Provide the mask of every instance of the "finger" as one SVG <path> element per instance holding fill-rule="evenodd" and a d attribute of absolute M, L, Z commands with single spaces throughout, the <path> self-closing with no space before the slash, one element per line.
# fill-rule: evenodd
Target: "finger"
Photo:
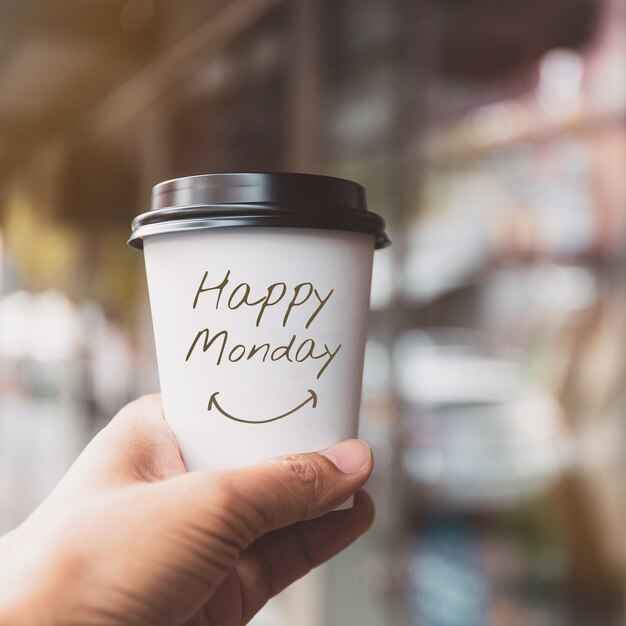
<path fill-rule="evenodd" d="M 318 519 L 302 522 L 270 533 L 258 540 L 245 551 L 236 565 L 236 571 L 239 577 L 242 593 L 242 624 L 247 623 L 262 607 L 269 599 L 306 574 L 315 567 L 328 560 L 344 549 L 365 532 L 370 526 L 374 517 L 374 507 L 370 497 L 364 490 L 356 493 L 354 505 L 351 509 L 329 513 Z"/>
<path fill-rule="evenodd" d="M 308 453 L 279 457 L 251 467 L 221 472 L 196 472 L 180 478 L 187 483 L 186 492 L 193 501 L 190 505 L 201 514 L 205 510 L 207 523 L 215 524 L 216 516 L 223 538 L 243 549 L 266 533 L 302 521 L 319 517 L 339 506 L 364 485 L 371 473 L 373 466 L 373 457 L 369 446 L 361 440 L 346 440 L 322 452 Z"/>
<path fill-rule="evenodd" d="M 160 394 L 150 394 L 142 397 L 127 405 L 113 418 L 109 424 L 93 441 L 95 453 L 106 457 L 109 468 L 117 470 L 124 476 L 142 481 L 152 481 L 174 476 L 183 473 L 185 469 L 175 437 L 165 422 Z"/>

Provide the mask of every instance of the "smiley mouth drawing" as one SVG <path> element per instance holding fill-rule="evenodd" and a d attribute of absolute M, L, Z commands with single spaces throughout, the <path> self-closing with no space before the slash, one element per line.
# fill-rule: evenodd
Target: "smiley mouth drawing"
<path fill-rule="evenodd" d="M 311 402 L 313 408 L 317 408 L 317 395 L 314 390 L 308 388 L 309 397 L 297 406 L 289 411 L 275 417 L 262 420 L 249 420 L 236 417 L 226 412 L 220 405 L 217 399 L 219 392 L 214 392 L 210 398 L 207 407 L 207 411 L 210 411 L 214 408 L 227 418 L 234 421 L 247 424 L 263 424 L 273 422 L 284 418 L 296 412 Z"/>

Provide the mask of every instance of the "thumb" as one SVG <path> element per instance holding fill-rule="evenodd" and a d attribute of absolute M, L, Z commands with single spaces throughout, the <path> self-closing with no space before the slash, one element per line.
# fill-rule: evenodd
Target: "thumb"
<path fill-rule="evenodd" d="M 373 457 L 369 446 L 363 441 L 354 439 L 344 441 L 324 451 L 279 457 L 253 466 L 234 470 L 215 472 L 194 472 L 178 478 L 187 480 L 189 489 L 184 490 L 201 510 L 206 510 L 205 521 L 215 531 L 215 521 L 219 520 L 221 534 L 235 542 L 241 550 L 266 533 L 302 521 L 322 516 L 336 508 L 356 492 L 369 479 L 373 466 Z"/>

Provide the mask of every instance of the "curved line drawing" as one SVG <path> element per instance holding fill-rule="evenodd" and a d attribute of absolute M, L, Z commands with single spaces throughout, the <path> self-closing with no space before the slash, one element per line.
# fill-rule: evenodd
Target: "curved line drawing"
<path fill-rule="evenodd" d="M 294 413 L 305 406 L 310 402 L 312 403 L 312 408 L 317 408 L 317 395 L 314 390 L 308 388 L 309 395 L 307 399 L 291 410 L 275 417 L 263 420 L 248 420 L 236 417 L 226 412 L 220 405 L 216 399 L 220 392 L 214 392 L 210 398 L 207 407 L 207 411 L 210 411 L 214 408 L 227 418 L 237 422 L 249 424 L 264 424 L 282 419 Z"/>

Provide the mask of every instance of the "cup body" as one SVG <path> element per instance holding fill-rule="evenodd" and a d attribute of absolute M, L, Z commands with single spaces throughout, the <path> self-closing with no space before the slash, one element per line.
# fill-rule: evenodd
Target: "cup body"
<path fill-rule="evenodd" d="M 165 418 L 177 438 L 187 470 L 223 469 L 250 464 L 273 456 L 322 449 L 357 433 L 374 246 L 374 237 L 363 233 L 303 228 L 239 227 L 159 234 L 146 237 L 143 243 Z"/>

